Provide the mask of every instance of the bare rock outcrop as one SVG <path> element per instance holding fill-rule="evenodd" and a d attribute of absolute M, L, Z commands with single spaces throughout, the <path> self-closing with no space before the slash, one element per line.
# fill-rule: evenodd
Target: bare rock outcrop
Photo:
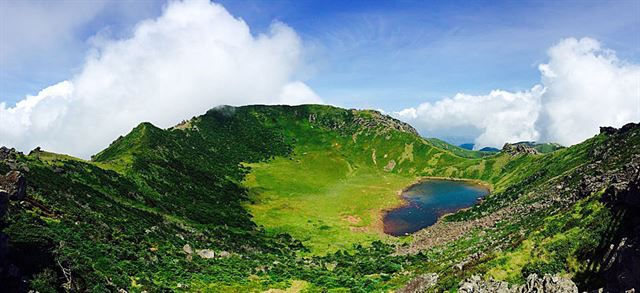
<path fill-rule="evenodd" d="M 544 277 L 540 277 L 535 274 L 532 274 L 527 277 L 526 283 L 516 288 L 519 290 L 515 291 L 519 293 L 523 293 L 546 292 L 551 293 L 558 292 L 556 293 L 569 292 L 579 292 L 577 287 L 575 283 L 569 279 L 558 276 L 545 275 Z"/>
<path fill-rule="evenodd" d="M 536 149 L 525 144 L 519 143 L 512 144 L 510 143 L 505 143 L 501 151 L 510 155 L 515 156 L 521 154 L 539 154 L 539 153 Z"/>
<path fill-rule="evenodd" d="M 0 175 L 0 196 L 6 194 L 10 200 L 21 200 L 25 198 L 26 192 L 26 180 L 24 175 L 19 171 L 10 171 L 4 175 Z"/>
<path fill-rule="evenodd" d="M 1 146 L 0 149 L 0 161 L 11 160 L 15 160 L 16 158 L 16 150 L 13 148 L 8 148 L 4 146 Z"/>
<path fill-rule="evenodd" d="M 183 252 L 188 255 L 187 256 L 187 260 L 191 260 L 194 253 L 200 257 L 205 259 L 220 258 L 230 257 L 232 255 L 230 252 L 224 251 L 217 253 L 213 250 L 209 249 L 196 249 L 192 248 L 190 244 L 185 244 L 182 248 L 182 252 Z"/>
<path fill-rule="evenodd" d="M 482 293 L 497 292 L 502 293 L 513 292 L 517 292 L 511 288 L 510 288 L 508 283 L 491 279 L 487 280 L 483 280 L 480 276 L 474 275 L 459 284 L 458 292 L 463 293 Z"/>
<path fill-rule="evenodd" d="M 398 293 L 416 293 L 425 292 L 436 285 L 439 276 L 435 273 L 430 273 L 432 274 L 427 274 L 421 275 L 415 278 L 408 283 L 402 288 L 395 291 Z"/>
<path fill-rule="evenodd" d="M 24 199 L 26 195 L 26 179 L 22 172 L 15 170 L 17 166 L 16 160 L 17 152 L 13 149 L 9 149 L 5 147 L 0 147 L 0 160 L 13 170 L 4 175 L 0 175 L 0 226 L 9 208 L 9 204 L 10 200 L 14 201 Z M 14 291 L 24 291 L 25 284 L 21 270 L 10 260 L 9 255 L 10 250 L 9 243 L 9 236 L 0 231 L 0 283 L 4 289 L 9 292 Z"/>
<path fill-rule="evenodd" d="M 354 123 L 362 127 L 372 129 L 381 127 L 386 130 L 393 129 L 402 132 L 410 133 L 415 135 L 419 135 L 416 129 L 410 125 L 406 123 L 387 115 L 383 114 L 378 111 L 370 110 L 362 111 L 364 110 L 350 110 L 354 115 Z M 365 118 L 356 114 L 359 112 L 365 112 L 369 114 L 369 117 Z"/>
<path fill-rule="evenodd" d="M 600 127 L 600 134 L 611 135 L 622 134 L 634 129 L 639 128 L 640 128 L 640 123 L 628 123 L 618 129 L 613 127 L 605 126 L 607 127 Z"/>
<path fill-rule="evenodd" d="M 603 201 L 612 206 L 612 209 L 622 215 L 622 224 L 617 230 L 614 237 L 616 241 L 610 246 L 610 250 L 605 254 L 606 256 L 602 261 L 603 266 L 602 275 L 606 283 L 605 287 L 605 291 L 612 292 L 621 292 L 633 289 L 640 290 L 640 214 L 637 212 L 640 211 L 640 160 L 631 160 L 625 167 L 626 172 L 622 173 L 616 177 L 616 182 L 606 190 L 603 196 Z"/>
<path fill-rule="evenodd" d="M 487 280 L 483 280 L 480 276 L 475 275 L 460 283 L 460 286 L 457 292 L 466 293 L 490 293 L 494 292 L 501 293 L 575 293 L 579 292 L 577 287 L 574 282 L 569 279 L 558 276 L 547 275 L 540 277 L 535 274 L 532 274 L 527 277 L 525 284 L 512 286 L 508 283 L 491 279 Z"/>
<path fill-rule="evenodd" d="M 216 256 L 214 251 L 209 249 L 197 249 L 196 252 L 196 254 L 202 258 L 207 259 L 215 258 L 215 256 Z"/>

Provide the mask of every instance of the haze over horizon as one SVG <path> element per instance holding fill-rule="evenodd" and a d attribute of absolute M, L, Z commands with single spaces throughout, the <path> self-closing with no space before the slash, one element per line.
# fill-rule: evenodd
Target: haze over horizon
<path fill-rule="evenodd" d="M 572 145 L 596 134 L 600 125 L 618 126 L 640 120 L 640 3 L 636 1 L 596 2 L 524 2 L 501 4 L 476 1 L 465 6 L 403 2 L 350 2 L 347 6 L 301 2 L 222 1 L 191 0 L 171 1 L 76 2 L 3 1 L 0 5 L 2 18 L 0 56 L 0 144 L 27 150 L 37 147 L 87 158 L 144 120 L 165 128 L 219 105 L 324 103 L 344 107 L 380 109 L 415 126 L 422 135 L 442 138 L 455 144 L 474 142 L 477 147 L 500 147 L 503 143 L 530 140 Z"/>

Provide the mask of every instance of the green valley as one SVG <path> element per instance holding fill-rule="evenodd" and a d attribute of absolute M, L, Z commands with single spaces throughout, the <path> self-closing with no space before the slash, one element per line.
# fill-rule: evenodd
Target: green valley
<path fill-rule="evenodd" d="M 507 145 L 500 153 L 469 151 L 436 139 L 423 139 L 412 126 L 376 111 L 344 109 L 323 105 L 218 107 L 166 130 L 144 122 L 87 161 L 38 149 L 26 155 L 4 147 L 0 155 L 3 195 L 0 204 L 3 215 L 0 248 L 8 256 L 2 266 L 13 268 L 14 275 L 3 276 L 7 287 L 40 291 L 151 291 L 242 292 L 275 289 L 312 292 L 463 291 L 474 286 L 520 286 L 528 282 L 543 282 L 545 274 L 574 282 L 581 291 L 602 288 L 615 291 L 636 284 L 637 278 L 620 279 L 615 276 L 635 274 L 617 255 L 637 256 L 632 248 L 640 241 L 635 233 L 640 167 L 640 126 L 631 123 L 621 129 L 603 128 L 600 134 L 582 143 L 566 148 L 550 144 L 535 146 L 524 144 Z M 445 216 L 435 224 L 406 237 L 393 237 L 382 233 L 383 212 L 403 204 L 399 193 L 413 183 L 430 178 L 469 180 L 491 186 L 491 194 L 471 208 Z M 22 184 L 12 178 L 24 177 Z"/>

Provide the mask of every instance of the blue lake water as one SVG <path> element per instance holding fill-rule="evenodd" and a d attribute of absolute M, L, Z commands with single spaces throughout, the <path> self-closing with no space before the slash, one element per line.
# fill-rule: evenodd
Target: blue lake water
<path fill-rule="evenodd" d="M 438 218 L 444 214 L 449 213 L 472 206 L 481 198 L 489 194 L 489 190 L 485 187 L 474 183 L 463 181 L 439 180 L 427 180 L 410 187 L 402 193 L 402 197 L 407 201 L 406 205 L 394 209 L 387 212 L 383 218 L 384 228 L 384 232 L 389 235 L 398 236 L 409 234 L 429 226 L 435 224 Z"/>

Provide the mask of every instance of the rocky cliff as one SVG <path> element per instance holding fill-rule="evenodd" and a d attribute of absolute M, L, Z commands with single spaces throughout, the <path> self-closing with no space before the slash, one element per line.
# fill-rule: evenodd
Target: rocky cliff
<path fill-rule="evenodd" d="M 16 201 L 24 199 L 26 195 L 26 179 L 23 173 L 17 170 L 11 170 L 4 175 L 0 175 L 0 227 L 4 227 L 4 219 L 9 208 L 9 201 Z M 10 257 L 9 237 L 0 231 L 0 283 L 2 288 L 8 292 L 15 291 L 21 291 L 25 289 L 22 274 L 19 268 Z M 18 165 L 15 160 L 17 154 L 15 150 L 4 147 L 0 147 L 0 160 L 15 169 Z"/>

